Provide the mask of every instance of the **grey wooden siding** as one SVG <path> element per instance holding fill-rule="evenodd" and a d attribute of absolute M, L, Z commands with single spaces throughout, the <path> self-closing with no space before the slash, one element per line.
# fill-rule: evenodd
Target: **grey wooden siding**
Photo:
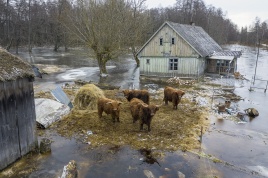
<path fill-rule="evenodd" d="M 139 54 L 139 59 L 140 57 L 149 56 L 166 56 L 166 55 L 170 56 L 197 57 L 198 57 L 198 53 L 183 39 L 171 28 L 167 25 L 165 25 L 154 37 L 144 48 Z M 172 38 L 175 38 L 175 43 L 173 46 L 171 43 Z M 163 40 L 163 44 L 161 47 L 160 42 L 160 38 L 164 39 Z"/>
<path fill-rule="evenodd" d="M 34 97 L 33 84 L 31 79 L 24 78 L 13 81 L 0 82 L 0 146 L 0 170 L 4 168 L 22 156 L 26 154 L 34 148 L 36 144 L 36 136 L 35 132 L 36 124 L 36 118 L 34 101 Z"/>
<path fill-rule="evenodd" d="M 172 77 L 176 76 L 183 77 L 198 77 L 203 74 L 206 66 L 205 63 L 205 59 L 201 58 L 189 58 L 169 57 L 162 57 L 164 58 L 156 57 L 141 57 L 140 60 L 140 74 L 143 75 L 153 76 L 166 77 Z M 169 60 L 170 58 L 174 59 L 174 58 L 178 59 L 178 70 L 169 70 Z M 149 63 L 147 63 L 147 60 L 149 60 Z"/>

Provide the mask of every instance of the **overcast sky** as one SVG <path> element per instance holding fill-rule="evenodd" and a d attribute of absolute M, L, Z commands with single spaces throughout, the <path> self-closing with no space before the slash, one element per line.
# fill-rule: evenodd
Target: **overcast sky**
<path fill-rule="evenodd" d="M 212 5 L 217 8 L 222 8 L 223 12 L 227 12 L 227 18 L 231 19 L 231 21 L 238 25 L 239 29 L 243 26 L 243 27 L 247 26 L 252 25 L 258 15 L 259 19 L 260 18 L 261 22 L 268 20 L 268 0 L 202 0 L 204 1 L 206 5 Z M 159 7 L 167 7 L 172 6 L 175 4 L 176 0 L 146 0 L 146 4 L 148 8 Z"/>

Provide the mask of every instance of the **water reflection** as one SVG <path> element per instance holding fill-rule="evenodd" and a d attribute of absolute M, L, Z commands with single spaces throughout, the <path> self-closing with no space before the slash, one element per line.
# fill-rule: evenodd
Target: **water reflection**
<path fill-rule="evenodd" d="M 148 164 L 152 164 L 157 163 L 161 168 L 161 166 L 157 160 L 157 159 L 153 157 L 152 152 L 151 150 L 147 149 L 140 149 L 139 151 L 144 157 L 142 161 Z"/>

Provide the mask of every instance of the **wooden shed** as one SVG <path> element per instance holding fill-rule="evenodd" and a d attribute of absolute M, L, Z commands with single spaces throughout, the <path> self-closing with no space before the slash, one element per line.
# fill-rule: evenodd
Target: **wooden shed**
<path fill-rule="evenodd" d="M 140 75 L 150 76 L 167 77 L 172 77 L 176 76 L 183 77 L 198 77 L 202 75 L 206 72 L 218 73 L 217 66 L 212 65 L 213 61 L 208 61 L 209 57 L 212 57 L 211 60 L 214 59 L 212 54 L 216 52 L 223 52 L 223 50 L 201 27 L 193 25 L 188 25 L 175 23 L 166 21 L 139 50 L 137 55 L 140 61 Z M 208 63 L 209 65 L 209 69 L 215 68 L 215 70 L 208 70 Z M 225 60 L 221 58 L 220 60 Z M 230 61 L 228 58 L 228 62 Z"/>
<path fill-rule="evenodd" d="M 237 57 L 238 59 L 241 55 L 241 51 L 221 51 L 217 52 L 213 52 L 210 56 L 207 57 L 207 68 L 206 72 L 210 73 L 225 74 L 232 74 L 237 71 Z"/>
<path fill-rule="evenodd" d="M 36 118 L 34 98 L 34 92 L 33 88 L 34 74 L 31 65 L 25 62 L 19 58 L 15 56 L 0 48 L 0 151 L 0 170 L 1 170 L 35 148 L 37 142 L 36 131 Z"/>

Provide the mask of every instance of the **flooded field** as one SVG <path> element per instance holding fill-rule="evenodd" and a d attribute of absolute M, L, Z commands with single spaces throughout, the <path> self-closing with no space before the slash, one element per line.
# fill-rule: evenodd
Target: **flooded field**
<path fill-rule="evenodd" d="M 79 177 L 149 177 L 150 172 L 156 177 L 179 177 L 178 174 L 182 173 L 187 177 L 268 177 L 268 152 L 267 154 L 268 142 L 267 121 L 268 111 L 266 107 L 268 103 L 268 98 L 264 90 L 258 89 L 250 92 L 251 79 L 255 72 L 256 60 L 256 50 L 253 48 L 235 45 L 231 45 L 225 47 L 232 50 L 243 50 L 243 55 L 238 60 L 238 70 L 247 80 L 236 80 L 234 93 L 245 99 L 234 103 L 239 105 L 240 110 L 253 107 L 259 111 L 260 115 L 243 123 L 239 123 L 226 119 L 220 119 L 214 116 L 210 117 L 211 125 L 209 129 L 203 136 L 202 143 L 199 150 L 191 152 L 184 152 L 180 151 L 170 152 L 164 152 L 159 156 L 153 157 L 148 154 L 148 150 L 135 150 L 126 145 L 118 147 L 105 145 L 96 149 L 89 149 L 88 145 L 77 139 L 62 137 L 55 132 L 48 129 L 40 131 L 39 141 L 42 137 L 53 139 L 51 154 L 46 155 L 34 154 L 28 155 L 7 169 L 0 172 L 0 177 L 60 177 L 63 167 L 71 160 L 76 160 L 78 167 Z M 32 57 L 25 52 L 19 54 L 22 58 L 34 64 L 62 65 L 63 71 L 47 75 L 43 75 L 43 79 L 37 78 L 35 82 L 36 90 L 49 90 L 54 88 L 58 85 L 62 85 L 67 82 L 72 84 L 74 80 L 79 79 L 101 83 L 106 83 L 118 86 L 122 89 L 131 88 L 143 88 L 144 84 L 140 83 L 139 78 L 139 70 L 135 68 L 135 61 L 129 56 L 125 56 L 114 62 L 109 62 L 107 67 L 109 75 L 105 80 L 100 81 L 98 74 L 98 69 L 95 62 L 91 60 L 85 55 L 79 55 L 75 52 L 61 52 L 55 53 L 50 49 L 37 48 L 33 50 Z M 256 79 L 268 80 L 268 51 L 261 48 L 257 66 Z M 31 164 L 24 164 L 30 160 Z"/>
<path fill-rule="evenodd" d="M 243 123 L 239 124 L 229 120 L 218 120 L 217 118 L 211 119 L 211 127 L 210 132 L 207 133 L 204 138 L 205 152 L 214 155 L 220 159 L 241 167 L 258 172 L 261 176 L 268 177 L 268 159 L 265 159 L 268 155 L 266 151 L 268 147 L 268 127 L 267 123 L 268 119 L 268 112 L 267 108 L 268 100 L 268 92 L 264 93 L 264 89 L 254 89 L 254 91 L 249 91 L 253 81 L 252 78 L 255 74 L 255 70 L 257 57 L 257 51 L 255 48 L 236 45 L 227 46 L 228 49 L 235 50 L 243 50 L 242 57 L 238 59 L 238 70 L 247 80 L 239 80 L 235 82 L 236 87 L 234 93 L 242 97 L 244 99 L 237 103 L 241 111 L 248 108 L 256 108 L 260 114 L 257 118 L 251 118 Z M 258 60 L 255 79 L 259 79 L 266 80 L 262 85 L 265 89 L 265 85 L 268 79 L 268 50 L 260 49 L 260 54 Z M 257 80 L 256 81 L 258 86 Z"/>

